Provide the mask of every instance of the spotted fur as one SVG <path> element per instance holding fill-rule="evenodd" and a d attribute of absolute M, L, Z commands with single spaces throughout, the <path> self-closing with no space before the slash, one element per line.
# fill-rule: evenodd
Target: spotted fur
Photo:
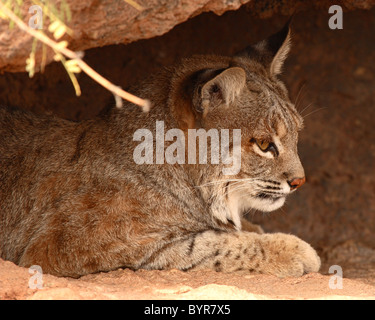
<path fill-rule="evenodd" d="M 278 33 L 232 57 L 210 56 L 197 56 L 183 60 L 151 77 L 135 89 L 136 94 L 151 99 L 154 108 L 148 113 L 143 113 L 135 106 L 128 104 L 122 110 L 115 109 L 95 119 L 76 123 L 48 116 L 37 116 L 25 111 L 4 107 L 0 107 L 0 256 L 22 266 L 40 265 L 44 272 L 60 276 L 78 277 L 85 274 L 125 267 L 136 269 L 164 269 L 177 268 L 183 270 L 206 268 L 227 272 L 239 271 L 272 274 L 279 276 L 299 276 L 304 273 L 319 271 L 320 260 L 313 248 L 295 236 L 283 234 L 264 234 L 261 228 L 241 219 L 248 209 L 271 211 L 282 206 L 287 195 L 294 191 L 290 181 L 305 175 L 297 153 L 298 132 L 303 126 L 302 119 L 289 99 L 286 88 L 277 77 L 290 48 L 290 33 L 288 25 Z M 155 131 L 155 122 L 163 119 L 167 130 L 175 127 L 185 131 L 195 128 L 241 129 L 241 171 L 235 176 L 224 176 L 222 170 L 225 165 L 158 164 L 138 165 L 133 161 L 133 151 L 137 144 L 132 138 L 136 129 L 145 128 Z M 257 144 L 262 139 L 274 144 L 272 151 L 262 151 Z"/>

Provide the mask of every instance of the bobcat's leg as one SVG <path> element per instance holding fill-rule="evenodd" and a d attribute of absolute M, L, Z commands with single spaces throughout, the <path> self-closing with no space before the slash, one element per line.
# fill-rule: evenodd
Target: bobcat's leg
<path fill-rule="evenodd" d="M 242 229 L 240 230 L 244 231 L 253 232 L 260 234 L 263 234 L 264 232 L 261 226 L 252 223 L 244 218 L 242 218 L 241 221 Z"/>
<path fill-rule="evenodd" d="M 259 234 L 247 232 L 234 232 L 230 233 L 218 231 L 205 231 L 199 233 L 193 234 L 186 238 L 173 241 L 161 247 L 145 260 L 139 267 L 149 269 L 164 269 L 175 268 L 183 270 L 187 270 L 209 268 L 218 271 L 229 272 L 245 270 L 257 273 L 272 274 L 280 277 L 293 276 L 299 276 L 309 272 L 317 272 L 320 267 L 320 260 L 316 252 L 309 244 L 294 236 L 280 233 L 272 234 Z"/>

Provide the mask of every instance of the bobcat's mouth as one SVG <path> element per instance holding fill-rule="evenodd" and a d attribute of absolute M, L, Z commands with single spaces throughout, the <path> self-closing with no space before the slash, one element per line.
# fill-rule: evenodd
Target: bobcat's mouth
<path fill-rule="evenodd" d="M 270 193 L 262 191 L 254 195 L 250 201 L 250 206 L 255 209 L 257 209 L 264 212 L 268 212 L 273 211 L 282 207 L 285 202 L 287 195 L 288 194 L 280 193 Z"/>
<path fill-rule="evenodd" d="M 257 198 L 273 201 L 273 202 L 286 197 L 286 195 L 282 195 L 272 194 L 261 192 L 256 195 Z"/>
<path fill-rule="evenodd" d="M 253 184 L 246 184 L 243 186 L 239 187 L 235 184 L 234 193 L 230 187 L 230 183 L 227 183 L 226 188 L 227 194 L 229 194 L 231 199 L 235 199 L 230 201 L 235 202 L 242 212 L 246 211 L 250 209 L 254 209 L 259 210 L 265 212 L 270 212 L 278 209 L 284 205 L 286 198 L 290 193 L 289 188 L 278 182 L 267 180 L 262 183 L 258 183 L 254 186 Z"/>

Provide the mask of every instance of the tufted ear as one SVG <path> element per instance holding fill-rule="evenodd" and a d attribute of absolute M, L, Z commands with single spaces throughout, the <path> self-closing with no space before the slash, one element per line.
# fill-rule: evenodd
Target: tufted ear
<path fill-rule="evenodd" d="M 249 46 L 242 51 L 235 55 L 238 56 L 245 57 L 259 62 L 263 64 L 268 70 L 271 75 L 276 75 L 281 73 L 284 62 L 290 50 L 291 44 L 291 35 L 290 26 L 291 18 L 284 27 L 278 32 L 272 35 L 268 38 L 253 45 Z"/>
<path fill-rule="evenodd" d="M 200 93 L 199 99 L 195 99 L 196 108 L 199 112 L 203 112 L 203 117 L 209 112 L 211 108 L 217 105 L 222 104 L 229 106 L 241 92 L 245 85 L 246 81 L 246 75 L 245 71 L 241 68 L 237 67 L 233 67 L 226 69 L 215 76 L 212 79 L 205 82 L 201 88 Z"/>

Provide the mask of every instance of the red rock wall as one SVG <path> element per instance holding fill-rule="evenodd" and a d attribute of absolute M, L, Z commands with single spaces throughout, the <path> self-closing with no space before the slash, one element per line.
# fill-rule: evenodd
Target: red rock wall
<path fill-rule="evenodd" d="M 158 0 L 137 0 L 133 1 L 142 8 L 137 9 L 126 1 L 108 0 L 97 1 L 93 0 L 65 0 L 71 11 L 71 21 L 64 20 L 74 32 L 72 36 L 67 36 L 62 39 L 69 41 L 69 47 L 74 50 L 82 50 L 116 44 L 127 44 L 142 39 L 147 39 L 164 34 L 177 25 L 203 12 L 213 12 L 220 15 L 227 11 L 236 10 L 242 5 L 253 15 L 265 18 L 277 14 L 291 15 L 300 10 L 311 10 L 315 8 L 326 8 L 333 4 L 331 0 L 264 0 L 260 1 L 248 0 L 179 0 L 172 1 Z M 17 28 L 10 29 L 8 20 L 0 19 L 0 71 L 20 72 L 24 70 L 24 62 L 29 55 L 32 44 L 32 37 Z M 369 9 L 375 4 L 375 0 L 336 0 L 334 4 L 339 5 L 348 10 L 361 9 Z M 27 12 L 32 4 L 30 0 L 25 0 L 21 11 L 23 19 L 27 23 L 34 14 Z M 61 0 L 49 0 L 56 8 L 60 8 Z M 47 62 L 53 61 L 53 51 L 48 49 Z M 47 33 L 48 17 L 43 16 L 44 29 Z M 41 50 L 38 50 L 36 56 L 37 61 L 41 61 Z"/>

